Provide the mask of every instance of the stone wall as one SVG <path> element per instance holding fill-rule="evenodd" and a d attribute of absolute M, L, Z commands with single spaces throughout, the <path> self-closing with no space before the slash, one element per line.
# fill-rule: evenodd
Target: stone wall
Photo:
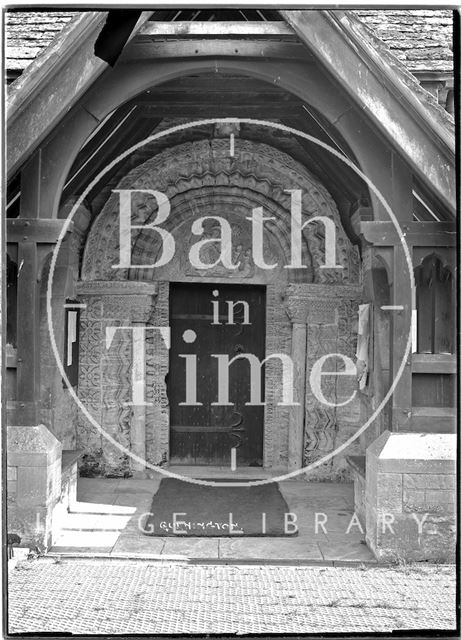
<path fill-rule="evenodd" d="M 61 445 L 44 425 L 36 426 L 9 426 L 7 430 L 8 463 L 7 472 L 7 531 L 20 535 L 22 546 L 32 546 L 38 544 L 46 548 L 51 544 L 52 528 L 52 512 L 61 495 Z"/>
<path fill-rule="evenodd" d="M 367 542 L 378 559 L 392 561 L 414 561 L 453 562 L 455 557 L 456 529 L 455 503 L 456 499 L 456 436 L 452 434 L 432 434 L 402 433 L 385 431 L 366 451 L 366 528 Z"/>

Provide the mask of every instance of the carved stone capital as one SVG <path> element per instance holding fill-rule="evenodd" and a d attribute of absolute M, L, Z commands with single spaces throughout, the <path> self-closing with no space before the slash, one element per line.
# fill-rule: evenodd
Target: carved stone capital
<path fill-rule="evenodd" d="M 94 295 L 98 296 L 109 295 L 137 295 L 141 294 L 154 296 L 158 295 L 158 282 L 147 282 L 131 280 L 110 281 L 102 280 L 97 281 L 81 281 L 77 283 L 76 288 L 77 295 Z"/>
<path fill-rule="evenodd" d="M 337 320 L 337 310 L 342 300 L 346 299 L 355 300 L 360 300 L 362 293 L 362 287 L 351 285 L 337 285 L 304 283 L 306 284 L 288 284 L 285 301 L 285 308 L 290 319 L 293 324 L 335 324 Z"/>
<path fill-rule="evenodd" d="M 308 299 L 304 298 L 294 295 L 288 295 L 285 300 L 285 308 L 288 315 L 292 324 L 307 324 L 308 312 Z"/>
<path fill-rule="evenodd" d="M 77 287 L 77 294 L 84 297 L 91 296 L 96 296 L 100 298 L 102 303 L 102 313 L 103 317 L 112 319 L 127 320 L 134 322 L 146 323 L 150 321 L 155 305 L 158 292 L 158 284 L 138 281 L 91 281 L 87 282 L 78 282 Z"/>
<path fill-rule="evenodd" d="M 105 295 L 102 297 L 103 311 L 103 317 L 107 318 L 123 320 L 127 319 L 133 322 L 142 323 L 146 323 L 150 321 L 155 305 L 155 299 L 150 295 Z"/>

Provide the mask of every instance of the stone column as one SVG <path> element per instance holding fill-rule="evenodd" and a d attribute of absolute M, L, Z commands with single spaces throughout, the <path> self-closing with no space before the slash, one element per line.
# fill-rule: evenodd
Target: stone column
<path fill-rule="evenodd" d="M 305 300 L 293 295 L 288 295 L 286 302 L 286 309 L 292 323 L 291 356 L 293 363 L 293 395 L 294 401 L 300 404 L 290 407 L 288 441 L 288 468 L 293 471 L 302 467 L 303 451 L 306 373 L 307 318 L 307 312 Z"/>
<path fill-rule="evenodd" d="M 316 325 L 337 325 L 337 310 L 343 298 L 356 298 L 360 293 L 360 288 L 352 285 L 290 284 L 287 289 L 287 293 L 285 302 L 287 313 L 292 323 L 292 332 L 291 355 L 294 367 L 294 400 L 300 404 L 291 407 L 289 422 L 288 449 L 288 470 L 301 469 L 304 463 L 303 458 L 305 430 L 306 397 L 307 375 L 307 349 L 309 330 Z"/>
<path fill-rule="evenodd" d="M 94 281 L 92 282 L 80 282 L 77 287 L 78 294 L 84 297 L 89 296 L 97 296 L 101 298 L 102 308 L 100 339 L 104 339 L 106 323 L 112 321 L 136 327 L 143 327 L 148 325 L 153 311 L 158 290 L 157 283 L 153 283 L 133 281 Z M 132 392 L 127 388 L 127 380 L 141 380 L 146 378 L 145 358 L 139 363 L 139 370 L 134 370 L 131 377 L 125 376 L 126 371 L 129 367 L 123 361 L 123 354 L 114 348 L 112 357 L 119 361 L 121 366 L 114 367 L 111 363 L 110 370 L 116 369 L 120 371 L 119 389 L 114 390 L 113 378 L 105 388 L 104 377 L 100 381 L 102 399 L 106 395 L 101 414 L 101 424 L 104 428 L 104 406 L 106 407 L 105 412 L 110 412 L 112 429 L 116 429 L 121 426 L 113 423 L 113 417 L 121 419 L 124 409 L 121 403 L 129 398 Z M 146 407 L 141 405 L 131 407 L 131 416 L 129 424 L 129 446 L 131 451 L 144 461 L 146 457 Z M 133 477 L 143 477 L 145 473 L 145 464 L 132 459 L 129 463 Z M 112 460 L 111 456 L 105 455 L 105 464 L 111 466 L 117 465 L 116 459 Z M 145 354 L 145 346 L 144 341 L 139 346 L 141 353 Z M 101 350 L 101 360 L 105 357 L 105 352 Z M 109 452 L 111 447 L 108 443 L 106 448 Z M 117 440 L 117 431 L 113 435 Z"/>
<path fill-rule="evenodd" d="M 145 406 L 133 406 L 131 430 L 131 451 L 145 462 L 146 456 L 146 413 Z M 137 364 L 133 359 L 133 384 L 135 380 L 141 381 L 145 381 L 146 377 L 145 354 L 145 345 L 142 337 L 134 336 L 133 343 L 133 350 L 137 349 L 137 353 L 143 353 L 144 357 Z M 132 459 L 131 464 L 133 477 L 144 477 L 145 473 L 146 465 L 142 462 Z M 146 327 L 145 322 L 139 322 L 133 321 L 133 327 Z"/>

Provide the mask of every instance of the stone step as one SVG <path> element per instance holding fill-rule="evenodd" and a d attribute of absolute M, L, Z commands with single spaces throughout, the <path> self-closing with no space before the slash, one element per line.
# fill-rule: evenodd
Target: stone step
<path fill-rule="evenodd" d="M 136 512 L 136 507 L 131 507 L 120 505 L 76 501 L 68 513 L 85 514 L 117 515 L 132 515 Z"/>
<path fill-rule="evenodd" d="M 54 553 L 65 552 L 75 552 L 81 550 L 96 549 L 100 552 L 109 552 L 118 540 L 120 535 L 120 531 L 61 531 L 54 539 L 50 552 Z"/>
<path fill-rule="evenodd" d="M 99 514 L 85 513 L 68 513 L 62 520 L 59 527 L 59 531 L 119 531 L 124 529 L 132 515 Z"/>

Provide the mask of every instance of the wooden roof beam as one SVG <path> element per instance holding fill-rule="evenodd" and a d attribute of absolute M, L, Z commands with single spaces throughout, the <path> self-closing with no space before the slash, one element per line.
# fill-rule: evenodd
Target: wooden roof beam
<path fill-rule="evenodd" d="M 120 62 L 129 62 L 137 60 L 154 59 L 213 57 L 240 57 L 261 59 L 268 58 L 291 60 L 301 60 L 305 61 L 314 60 L 312 55 L 300 42 L 240 38 L 222 39 L 216 38 L 205 39 L 199 36 L 191 39 L 175 39 L 153 40 L 146 38 L 134 38 L 132 42 L 126 46 L 120 57 Z"/>
<path fill-rule="evenodd" d="M 196 92 L 202 94 L 206 92 L 207 94 L 218 93 L 218 94 L 239 92 L 248 95 L 252 95 L 256 93 L 274 94 L 280 96 L 291 96 L 293 95 L 280 87 L 266 81 L 260 80 L 258 78 L 232 74 L 217 73 L 205 73 L 199 75 L 178 77 L 157 87 L 152 88 L 147 90 L 144 95 L 147 99 L 156 93 L 173 93 Z"/>
<path fill-rule="evenodd" d="M 402 230 L 405 235 L 405 240 L 409 246 L 456 246 L 457 239 L 456 226 L 454 222 L 413 222 L 409 224 L 402 225 Z M 361 235 L 365 241 L 376 246 L 392 246 L 400 244 L 401 241 L 396 228 L 392 222 L 388 221 L 359 221 L 355 219 L 352 220 L 354 230 L 357 235 Z"/>
<path fill-rule="evenodd" d="M 249 118 L 277 118 L 302 116 L 302 109 L 300 105 L 282 102 L 278 104 L 270 103 L 256 103 L 246 104 L 201 102 L 197 101 L 172 102 L 170 103 L 166 102 L 140 103 L 137 108 L 139 113 L 146 117 L 157 118 L 177 117 L 202 118 L 236 117 Z"/>
<path fill-rule="evenodd" d="M 11 219 L 7 219 L 7 230 L 6 239 L 8 243 L 15 243 L 32 242 L 40 244 L 53 244 L 57 242 L 66 221 L 54 219 L 19 218 Z M 73 222 L 69 223 L 68 231 L 72 231 L 73 227 Z"/>
<path fill-rule="evenodd" d="M 152 21 L 145 24 L 139 31 L 139 37 L 148 36 L 155 38 L 184 38 L 191 37 L 232 38 L 239 37 L 288 39 L 297 40 L 294 30 L 284 21 L 271 22 L 253 21 L 223 22 L 215 21 L 211 22 L 191 21 L 158 22 Z"/>

